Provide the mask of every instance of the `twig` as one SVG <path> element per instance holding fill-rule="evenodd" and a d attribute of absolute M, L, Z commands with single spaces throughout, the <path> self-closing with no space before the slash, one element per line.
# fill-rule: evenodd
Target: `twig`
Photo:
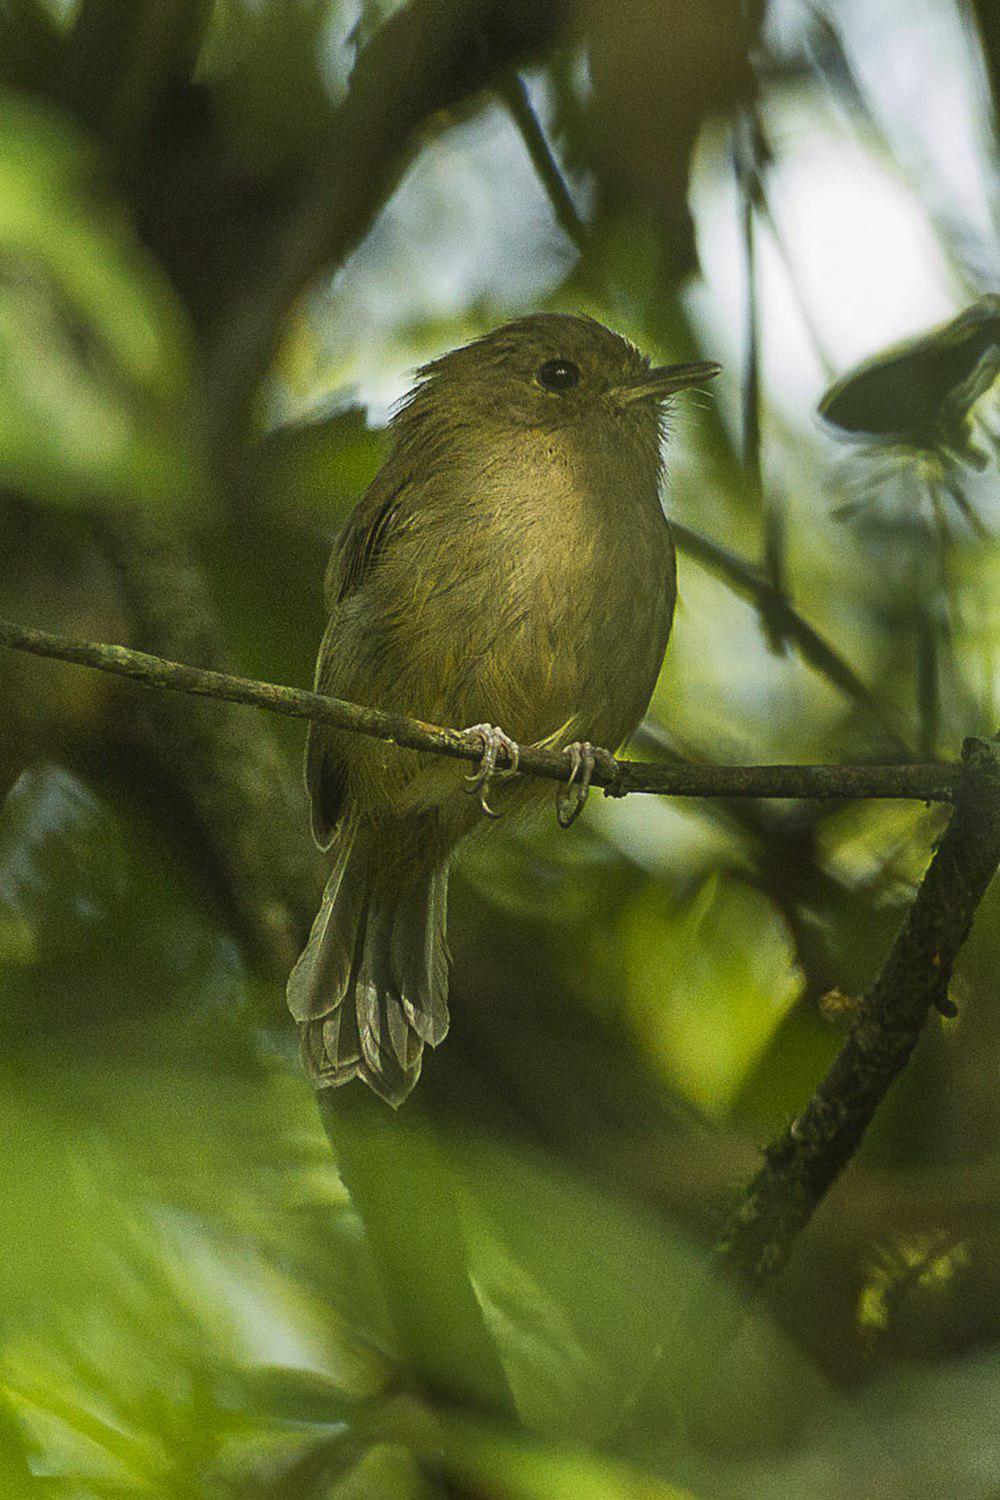
<path fill-rule="evenodd" d="M 511 73 L 499 83 L 497 91 L 517 127 L 536 173 L 547 196 L 556 221 L 569 239 L 584 253 L 590 246 L 590 233 L 580 214 L 533 106 L 527 87 L 519 74 Z"/>
<path fill-rule="evenodd" d="M 888 716 L 882 704 L 834 647 L 795 608 L 774 586 L 762 571 L 721 544 L 673 520 L 671 529 L 678 548 L 720 577 L 737 593 L 753 602 L 763 616 L 777 622 L 783 634 L 795 643 L 802 657 L 878 722 L 899 752 L 908 751 L 907 741 Z"/>
<path fill-rule="evenodd" d="M 780 620 L 781 605 L 787 603 L 785 556 L 786 517 L 784 503 L 774 484 L 765 482 L 763 455 L 762 340 L 759 257 L 759 213 L 764 197 L 764 171 L 770 157 L 756 112 L 750 106 L 742 111 L 733 128 L 733 157 L 737 189 L 741 200 L 742 234 L 745 284 L 744 351 L 741 399 L 742 462 L 746 476 L 762 515 L 764 542 L 763 573 L 771 585 L 772 595 L 759 601 L 759 610 L 769 649 L 776 655 L 784 655 L 787 639 Z"/>
<path fill-rule="evenodd" d="M 74 640 L 0 620 L 0 645 L 121 675 L 145 685 L 254 706 L 286 716 L 320 721 L 408 748 L 476 762 L 483 752 L 461 730 L 428 724 L 416 719 L 302 690 L 181 664 L 116 645 Z M 964 771 L 956 764 L 713 766 L 617 761 L 594 769 L 592 781 L 616 797 L 636 792 L 696 797 L 897 798 L 926 801 L 951 801 Z M 570 770 L 567 758 L 558 751 L 524 747 L 517 765 L 522 773 L 564 782 Z"/>
<path fill-rule="evenodd" d="M 963 749 L 963 770 L 950 823 L 930 864 L 905 923 L 875 983 L 860 1004 L 850 1036 L 803 1111 L 765 1151 L 766 1163 L 744 1192 L 721 1247 L 730 1266 L 756 1282 L 778 1271 L 787 1261 L 797 1237 L 856 1150 L 880 1102 L 907 1063 L 932 1006 L 948 1011 L 947 991 L 956 957 L 968 934 L 976 910 L 1000 862 L 1000 740 L 969 739 Z"/>
<path fill-rule="evenodd" d="M 763 492 L 761 449 L 760 311 L 759 302 L 756 233 L 756 209 L 762 193 L 760 174 L 762 146 L 758 124 L 751 111 L 744 110 L 734 124 L 732 153 L 737 188 L 740 195 L 743 269 L 746 286 L 743 350 L 744 359 L 741 397 L 742 460 L 759 494 Z"/>

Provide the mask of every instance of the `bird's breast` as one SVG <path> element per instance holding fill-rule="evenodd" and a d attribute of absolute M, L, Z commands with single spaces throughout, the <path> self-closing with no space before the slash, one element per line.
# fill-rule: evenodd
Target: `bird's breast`
<path fill-rule="evenodd" d="M 472 683 L 483 700 L 483 712 L 521 740 L 587 738 L 616 746 L 634 727 L 644 713 L 662 661 L 674 605 L 674 562 L 669 530 L 659 504 L 655 472 L 630 487 L 613 478 L 603 483 L 555 443 L 539 442 L 527 462 L 506 466 L 503 486 L 495 486 L 485 474 L 475 521 L 482 605 L 490 620 L 468 644 Z"/>

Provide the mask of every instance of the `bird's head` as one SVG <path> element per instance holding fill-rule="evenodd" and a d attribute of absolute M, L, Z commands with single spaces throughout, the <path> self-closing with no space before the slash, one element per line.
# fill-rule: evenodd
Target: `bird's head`
<path fill-rule="evenodd" d="M 629 442 L 629 436 L 657 446 L 665 403 L 677 392 L 711 379 L 720 371 L 715 363 L 699 362 L 653 367 L 632 343 L 590 317 L 540 312 L 510 322 L 422 367 L 419 382 L 396 419 L 410 431 L 437 428 L 440 423 L 452 430 L 516 436 L 517 430 L 577 435 L 586 446 Z"/>

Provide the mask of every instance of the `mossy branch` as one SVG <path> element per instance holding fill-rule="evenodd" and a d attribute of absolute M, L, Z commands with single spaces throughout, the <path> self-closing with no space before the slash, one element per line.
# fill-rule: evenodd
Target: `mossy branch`
<path fill-rule="evenodd" d="M 249 705 L 282 715 L 319 721 L 409 748 L 473 762 L 480 761 L 482 750 L 459 729 L 428 724 L 416 719 L 306 691 L 170 661 L 118 645 L 74 640 L 0 620 L 0 644 L 22 651 L 125 676 L 146 686 Z M 608 759 L 595 767 L 592 782 L 615 797 L 637 792 L 690 797 L 749 797 L 831 799 L 886 798 L 951 802 L 963 773 L 959 764 L 819 765 L 726 766 L 647 763 Z M 570 768 L 564 753 L 527 746 L 520 753 L 519 770 L 525 774 L 565 782 Z"/>
<path fill-rule="evenodd" d="M 951 1013 L 947 993 L 956 957 L 968 934 L 976 910 L 1000 862 L 1000 740 L 969 739 L 964 746 L 962 775 L 949 824 L 933 857 L 901 931 L 870 991 L 859 1004 L 848 1040 L 802 1112 L 765 1151 L 766 1163 L 742 1194 L 721 1248 L 732 1268 L 756 1282 L 778 1271 L 786 1263 L 797 1237 L 856 1150 L 881 1101 L 907 1063 L 932 1007 Z"/>

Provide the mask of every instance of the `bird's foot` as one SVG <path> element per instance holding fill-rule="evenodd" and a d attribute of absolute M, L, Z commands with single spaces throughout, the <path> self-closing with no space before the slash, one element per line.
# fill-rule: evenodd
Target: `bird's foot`
<path fill-rule="evenodd" d="M 561 828 L 569 828 L 579 815 L 586 803 L 594 770 L 598 767 L 609 776 L 616 776 L 618 769 L 614 756 L 605 749 L 593 746 L 589 741 L 576 741 L 564 747 L 564 753 L 570 758 L 570 772 L 566 783 L 558 788 L 556 804 L 556 817 Z"/>
<path fill-rule="evenodd" d="M 464 778 L 469 784 L 465 790 L 471 795 L 477 795 L 482 812 L 488 817 L 498 818 L 502 815 L 491 808 L 487 799 L 490 785 L 494 776 L 506 778 L 517 773 L 520 753 L 518 745 L 498 727 L 487 724 L 480 724 L 462 731 L 463 736 L 482 748 L 482 757 L 478 771 Z M 501 770 L 497 770 L 497 757 L 502 750 L 505 754 L 509 764 Z"/>

